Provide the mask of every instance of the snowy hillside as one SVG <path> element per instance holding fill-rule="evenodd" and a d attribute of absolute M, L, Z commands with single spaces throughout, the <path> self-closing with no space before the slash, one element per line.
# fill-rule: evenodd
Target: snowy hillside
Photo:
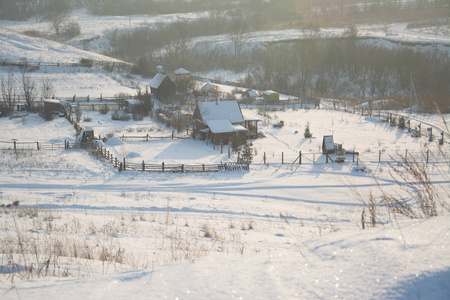
<path fill-rule="evenodd" d="M 415 138 L 376 120 L 343 112 L 298 109 L 269 113 L 270 122 L 261 121 L 261 129 L 267 136 L 252 142 L 258 153 L 250 171 L 186 174 L 166 173 L 120 172 L 82 150 L 16 152 L 3 150 L 0 159 L 0 198 L 3 205 L 21 201 L 17 208 L 1 208 L 2 232 L 2 249 L 16 249 L 1 256 L 1 294 L 4 299 L 45 298 L 85 299 L 126 298 L 213 299 L 333 298 L 446 299 L 449 295 L 450 244 L 448 210 L 439 207 L 440 217 L 412 220 L 397 214 L 395 219 L 382 204 L 377 209 L 378 226 L 361 230 L 361 213 L 364 206 L 352 189 L 358 190 L 365 199 L 371 192 L 378 198 L 382 189 L 401 195 L 407 195 L 390 177 L 387 163 L 367 158 L 368 152 L 360 157 L 374 173 L 377 183 L 368 172 L 355 172 L 356 163 L 350 157 L 344 164 L 304 161 L 302 165 L 274 161 L 281 151 L 288 152 L 290 148 L 304 152 L 315 151 L 320 136 L 332 130 L 339 142 L 357 144 L 357 149 L 375 148 L 381 135 L 388 145 L 413 148 L 423 143 L 436 150 L 436 142 L 427 143 L 427 138 Z M 200 141 L 189 140 L 193 148 L 169 140 L 125 142 L 117 146 L 117 154 L 139 153 L 137 160 L 151 158 L 160 162 L 176 156 L 182 163 L 193 157 L 200 163 L 214 153 L 220 158 L 220 150 Z M 19 119 L 0 119 L 4 132 L 0 134 L 0 140 L 54 141 L 73 140 L 73 128 L 63 119 L 45 122 L 35 115 Z M 135 123 L 114 121 L 104 115 L 85 112 L 93 119 L 81 125 L 98 127 L 99 133 L 116 132 L 117 136 L 124 134 L 159 136 L 171 132 L 148 118 Z M 444 202 L 448 203 L 449 169 L 448 162 L 430 164 L 427 169 Z M 45 263 L 49 253 L 52 263 L 33 277 L 19 271 L 33 264 L 36 268 Z M 305 121 L 310 121 L 313 140 L 302 137 Z M 25 242 L 25 256 L 12 241 L 17 241 L 17 233 Z M 263 150 L 272 161 L 264 166 L 260 161 Z M 286 125 L 281 129 L 273 128 L 272 123 L 282 119 Z M 450 144 L 446 143 L 442 151 L 448 154 Z M 437 116 L 427 122 L 439 122 Z"/>
<path fill-rule="evenodd" d="M 81 58 L 83 58 L 98 61 L 103 61 L 118 62 L 119 60 L 114 59 L 98 54 L 86 51 L 64 44 L 41 38 L 35 38 L 20 34 L 0 27 L 0 58 L 6 61 L 19 62 L 25 59 L 29 62 L 54 63 L 79 63 Z"/>

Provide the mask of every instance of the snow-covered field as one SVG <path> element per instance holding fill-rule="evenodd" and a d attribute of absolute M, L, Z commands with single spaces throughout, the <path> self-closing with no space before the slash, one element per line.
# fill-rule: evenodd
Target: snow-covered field
<path fill-rule="evenodd" d="M 353 171 L 356 164 L 349 159 L 343 164 L 305 162 L 301 165 L 270 162 L 267 166 L 261 163 L 262 151 L 268 154 L 292 151 L 318 152 L 322 135 L 333 133 L 337 141 L 359 149 L 378 148 L 382 138 L 384 145 L 396 148 L 396 144 L 410 148 L 423 144 L 434 149 L 437 142 L 428 143 L 426 137 L 418 139 L 377 120 L 337 111 L 289 110 L 267 113 L 272 118 L 259 124 L 266 137 L 252 142 L 258 153 L 250 171 L 189 174 L 120 172 L 81 150 L 47 152 L 41 151 L 23 152 L 3 151 L 0 157 L 0 192 L 1 205 L 20 201 L 19 208 L 1 208 L 2 259 L 1 292 L 4 299 L 45 298 L 89 299 L 120 298 L 218 299 L 329 298 L 395 298 L 446 299 L 449 295 L 450 242 L 448 213 L 439 208 L 440 217 L 423 220 L 411 220 L 398 215 L 396 222 L 382 205 L 377 210 L 379 226 L 361 230 L 361 214 L 363 205 L 352 190 L 356 189 L 366 198 L 371 191 L 377 197 L 382 189 L 405 195 L 390 176 L 388 164 L 367 160 L 367 166 L 374 171 L 377 183 L 369 173 Z M 124 143 L 125 152 L 139 154 L 138 159 L 160 161 L 178 157 L 180 163 L 192 158 L 198 162 L 222 159 L 219 150 L 196 140 L 180 140 L 190 145 L 170 140 Z M 74 139 L 74 129 L 63 119 L 45 122 L 33 114 L 22 119 L 0 119 L 2 130 L 0 140 L 57 141 Z M 81 125 L 97 126 L 100 134 L 167 135 L 171 130 L 149 119 L 137 122 L 111 121 L 107 115 L 85 112 L 93 120 Z M 449 170 L 448 161 L 427 168 L 443 198 L 448 204 Z M 41 269 L 40 276 L 18 272 L 30 264 Z M 306 122 L 310 123 L 313 140 L 302 137 Z M 275 129 L 271 124 L 284 119 L 286 126 Z M 20 237 L 24 251 L 14 243 Z M 440 123 L 436 116 L 427 121 Z M 443 145 L 448 154 L 449 143 Z"/>
<path fill-rule="evenodd" d="M 412 115 L 413 120 L 434 128 L 436 137 L 431 143 L 426 136 L 414 138 L 405 130 L 399 130 L 377 119 L 339 111 L 291 108 L 258 115 L 258 108 L 243 106 L 243 113 L 260 117 L 259 128 L 265 137 L 253 141 L 254 159 L 249 172 L 175 173 L 120 172 L 83 150 L 49 151 L 0 151 L 0 298 L 5 299 L 135 299 L 318 299 L 343 298 L 354 299 L 450 299 L 450 222 L 448 210 L 450 185 L 449 139 L 441 147 L 437 143 L 437 134 L 446 128 L 439 115 Z M 416 158 L 423 149 L 443 152 L 437 163 L 433 156 L 425 169 L 440 196 L 438 203 L 439 216 L 427 219 L 410 219 L 390 211 L 382 204 L 377 205 L 377 227 L 369 227 L 370 215 L 361 200 L 369 200 L 371 192 L 378 202 L 383 192 L 410 200 L 412 187 L 422 187 L 417 181 L 408 181 L 400 187 L 390 175 L 389 155 L 404 154 L 406 148 Z M 228 151 L 191 139 L 152 139 L 140 142 L 104 143 L 116 155 L 136 162 L 169 163 L 217 163 L 236 160 L 236 153 L 228 157 Z M 92 71 L 50 67 L 31 74 L 38 81 L 48 78 L 55 80 L 55 94 L 59 96 L 112 96 L 121 92 L 134 94 L 136 83 L 145 86 L 145 81 L 117 74 L 113 77 L 98 70 Z M 59 62 L 77 62 L 82 58 L 108 60 L 95 54 L 45 40 L 28 38 L 0 28 L 0 55 L 16 61 L 25 56 L 31 61 Z M 0 141 L 52 142 L 75 141 L 74 127 L 61 117 L 47 123 L 34 113 L 20 118 L 0 118 Z M 93 127 L 96 135 L 170 136 L 173 130 L 147 117 L 140 121 L 113 121 L 110 114 L 84 111 L 82 125 Z M 95 22 L 80 13 L 78 17 L 85 39 L 101 35 L 107 28 L 137 26 L 147 21 L 147 16 L 133 17 L 131 26 L 128 17 L 100 18 Z M 346 149 L 360 152 L 360 163 L 347 154 L 345 164 L 325 163 L 325 155 L 320 155 L 323 135 L 330 135 Z M 0 25 L 19 31 L 47 26 L 37 21 L 16 23 L 1 21 Z M 173 15 L 148 18 L 148 22 L 167 22 L 186 16 Z M 259 34 L 267 39 L 283 36 L 283 32 Z M 311 139 L 303 138 L 307 122 L 313 135 Z M 293 163 L 300 150 L 304 156 L 301 164 Z M 362 230 L 362 212 L 365 207 L 366 230 Z M 281 129 L 271 126 L 281 120 L 286 124 Z M 7 76 L 10 70 L 2 67 L 0 75 Z M 355 171 L 365 165 L 371 172 Z M 379 150 L 383 151 L 383 162 L 378 162 Z M 286 38 L 292 39 L 293 32 L 286 31 Z M 448 43 L 448 36 L 441 37 L 443 43 Z"/>

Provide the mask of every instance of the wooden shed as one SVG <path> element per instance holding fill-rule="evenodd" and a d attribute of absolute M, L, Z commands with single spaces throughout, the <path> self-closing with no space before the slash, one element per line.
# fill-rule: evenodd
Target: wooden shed
<path fill-rule="evenodd" d="M 335 150 L 333 136 L 331 135 L 327 136 L 324 136 L 323 139 L 322 148 L 323 154 L 334 154 Z"/>
<path fill-rule="evenodd" d="M 175 83 L 167 76 L 163 74 L 159 73 L 157 73 L 152 79 L 149 84 L 149 85 L 151 89 L 151 93 L 157 97 L 161 101 L 165 102 L 172 97 L 176 95 L 176 91 L 177 87 Z"/>

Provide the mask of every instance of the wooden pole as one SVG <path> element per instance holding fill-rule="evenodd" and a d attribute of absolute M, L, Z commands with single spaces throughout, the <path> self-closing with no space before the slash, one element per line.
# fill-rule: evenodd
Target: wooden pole
<path fill-rule="evenodd" d="M 284 164 L 284 152 L 282 152 L 282 164 Z"/>
<path fill-rule="evenodd" d="M 379 162 L 381 162 L 381 150 L 379 150 Z"/>
<path fill-rule="evenodd" d="M 428 165 L 429 159 L 429 151 L 427 148 L 427 153 L 426 162 Z"/>
<path fill-rule="evenodd" d="M 302 164 L 302 153 L 303 152 L 299 151 L 299 164 Z"/>
<path fill-rule="evenodd" d="M 164 172 L 164 162 L 162 162 L 162 172 Z"/>
<path fill-rule="evenodd" d="M 37 150 L 39 150 L 39 142 L 35 142 L 37 143 Z"/>
<path fill-rule="evenodd" d="M 266 164 L 266 152 L 264 152 L 263 161 L 264 159 L 264 164 Z"/>
<path fill-rule="evenodd" d="M 14 141 L 14 150 L 16 150 L 16 141 Z"/>
<path fill-rule="evenodd" d="M 142 171 L 145 171 L 145 163 L 143 159 L 142 164 Z"/>

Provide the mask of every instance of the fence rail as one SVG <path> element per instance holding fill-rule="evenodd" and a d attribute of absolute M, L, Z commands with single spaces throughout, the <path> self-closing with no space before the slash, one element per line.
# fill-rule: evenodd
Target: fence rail
<path fill-rule="evenodd" d="M 151 172 L 166 172 L 177 173 L 200 172 L 236 171 L 249 171 L 249 164 L 244 163 L 204 164 L 193 165 L 189 164 L 167 164 L 163 162 L 160 164 L 148 164 L 143 161 L 141 163 L 131 162 L 127 162 L 126 159 L 120 160 L 116 157 L 110 151 L 94 142 L 85 147 L 91 147 L 96 155 L 103 157 L 105 160 L 120 171 L 126 171 L 130 170 L 134 171 Z"/>

